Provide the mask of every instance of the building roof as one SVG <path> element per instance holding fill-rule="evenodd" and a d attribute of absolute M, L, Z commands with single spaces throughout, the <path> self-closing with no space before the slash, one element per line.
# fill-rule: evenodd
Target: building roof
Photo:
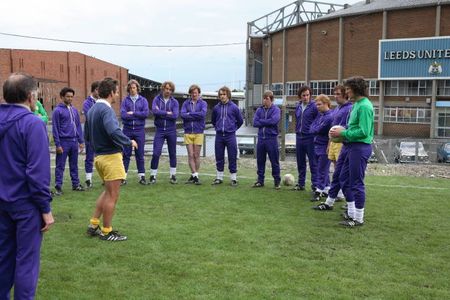
<path fill-rule="evenodd" d="M 321 17 L 316 20 L 317 21 L 355 15 L 374 13 L 384 11 L 415 8 L 448 4 L 450 4 L 450 0 L 371 0 L 369 1 L 361 1 L 354 4 L 346 8 L 335 11 Z"/>

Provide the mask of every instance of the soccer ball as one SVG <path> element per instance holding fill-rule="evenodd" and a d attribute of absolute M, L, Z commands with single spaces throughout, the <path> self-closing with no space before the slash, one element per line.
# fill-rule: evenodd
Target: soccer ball
<path fill-rule="evenodd" d="M 285 176 L 284 174 L 283 181 L 282 180 L 283 184 L 283 185 L 288 186 L 293 186 L 295 181 L 295 177 L 291 174 L 286 174 Z"/>
<path fill-rule="evenodd" d="M 332 142 L 338 143 L 342 143 L 344 139 L 344 138 L 340 136 L 341 137 L 334 137 L 334 138 L 330 136 L 330 132 L 329 135 L 329 137 Z M 339 128 L 346 129 L 343 126 L 339 125 L 335 125 L 330 128 L 330 131 L 335 130 L 333 129 Z"/>

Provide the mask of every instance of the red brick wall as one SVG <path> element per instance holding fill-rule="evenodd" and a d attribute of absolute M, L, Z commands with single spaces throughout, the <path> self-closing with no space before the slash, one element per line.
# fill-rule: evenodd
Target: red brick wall
<path fill-rule="evenodd" d="M 310 26 L 310 45 L 311 49 L 310 58 L 311 56 L 310 65 L 310 80 L 338 80 L 338 56 L 339 34 L 339 19 L 335 19 L 333 20 L 318 22 L 313 22 Z"/>
<path fill-rule="evenodd" d="M 406 38 L 429 37 L 435 35 L 435 31 L 436 7 L 426 7 L 424 8 L 418 8 L 403 10 L 389 11 L 387 19 L 387 38 L 391 39 L 400 38 Z"/>
<path fill-rule="evenodd" d="M 281 32 L 277 34 L 272 36 L 272 83 L 281 83 L 283 74 L 282 75 L 283 69 L 283 33 Z"/>
<path fill-rule="evenodd" d="M 121 91 L 120 95 L 122 99 L 126 94 L 126 87 L 128 79 L 128 70 L 119 66 L 76 52 L 50 51 L 6 49 L 0 49 L 0 81 L 1 87 L 6 78 L 12 72 L 25 72 L 35 77 L 39 83 L 40 94 L 44 100 L 44 106 L 51 117 L 53 107 L 61 102 L 59 95 L 60 90 L 65 86 L 69 86 L 75 90 L 75 94 L 73 105 L 81 112 L 83 101 L 90 93 L 90 87 L 92 82 L 96 80 L 101 80 L 107 76 L 119 80 Z M 113 106 L 117 114 L 119 112 L 120 100 Z M 2 95 L 0 95 L 0 101 L 3 101 Z"/>
<path fill-rule="evenodd" d="M 344 67 L 343 74 L 344 79 L 352 76 L 359 75 L 369 78 L 378 78 L 378 41 L 382 36 L 382 13 L 378 13 L 374 14 L 344 18 L 344 54 L 343 63 Z"/>
<path fill-rule="evenodd" d="M 287 64 L 286 81 L 305 81 L 305 58 L 306 36 L 306 30 L 305 26 L 301 26 L 286 30 L 286 45 L 287 43 L 286 56 Z"/>
<path fill-rule="evenodd" d="M 413 137 L 417 137 L 430 138 L 430 125 L 424 124 L 413 124 L 407 123 L 409 124 L 388 123 L 384 122 L 383 125 L 383 135 L 390 136 Z"/>

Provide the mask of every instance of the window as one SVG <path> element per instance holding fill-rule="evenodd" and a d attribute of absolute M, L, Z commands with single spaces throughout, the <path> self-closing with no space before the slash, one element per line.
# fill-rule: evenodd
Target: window
<path fill-rule="evenodd" d="M 287 82 L 286 85 L 286 95 L 289 96 L 297 96 L 298 91 L 300 88 L 301 87 L 305 85 L 305 83 L 303 82 Z"/>
<path fill-rule="evenodd" d="M 376 106 L 372 107 L 374 108 L 374 121 L 378 121 L 379 117 L 379 108 Z"/>
<path fill-rule="evenodd" d="M 419 123 L 430 124 L 431 120 L 431 109 L 427 108 L 413 107 L 385 107 L 384 114 L 384 122 L 391 123 Z"/>
<path fill-rule="evenodd" d="M 411 80 L 401 81 L 395 80 L 393 81 L 386 81 L 385 86 L 385 95 L 388 96 L 431 96 L 432 92 L 432 80 Z"/>
<path fill-rule="evenodd" d="M 438 80 L 437 95 L 442 96 L 450 96 L 450 80 L 440 80 L 439 82 Z"/>
<path fill-rule="evenodd" d="M 324 94 L 330 96 L 334 95 L 334 87 L 338 85 L 338 81 L 311 81 L 311 87 L 313 96 L 316 96 L 320 94 Z"/>
<path fill-rule="evenodd" d="M 377 80 L 369 80 L 369 96 L 378 96 L 379 94 L 379 81 Z"/>
<path fill-rule="evenodd" d="M 445 110 L 441 112 L 438 113 L 437 118 L 437 136 L 440 137 L 450 138 L 450 108 L 445 108 Z"/>
<path fill-rule="evenodd" d="M 276 96 L 282 96 L 284 91 L 283 90 L 283 84 L 281 83 L 274 83 L 271 85 L 271 89 L 275 97 Z"/>

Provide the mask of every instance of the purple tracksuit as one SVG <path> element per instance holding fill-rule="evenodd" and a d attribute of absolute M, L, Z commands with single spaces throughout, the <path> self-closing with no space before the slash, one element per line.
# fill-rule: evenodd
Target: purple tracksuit
<path fill-rule="evenodd" d="M 69 163 L 70 175 L 73 187 L 78 186 L 80 182 L 78 176 L 78 153 L 79 145 L 84 143 L 80 120 L 77 109 L 71 105 L 69 106 L 63 103 L 58 104 L 53 113 L 52 120 L 52 130 L 55 146 L 63 148 L 63 154 L 56 154 L 55 183 L 56 187 L 61 188 L 63 184 L 63 178 L 66 160 L 69 156 Z"/>
<path fill-rule="evenodd" d="M 331 110 L 327 110 L 329 111 L 323 113 L 319 113 L 316 118 L 311 125 L 310 129 L 310 133 L 315 134 L 314 141 L 314 151 L 316 156 L 318 180 L 316 186 L 317 190 L 324 191 L 330 184 L 329 175 L 330 161 L 327 154 L 327 150 L 329 139 L 328 135 L 333 119 L 333 114 Z"/>
<path fill-rule="evenodd" d="M 310 133 L 310 127 L 318 113 L 315 103 L 312 99 L 307 105 L 303 112 L 301 101 L 297 104 L 295 112 L 296 120 L 296 149 L 297 167 L 299 175 L 298 182 L 298 186 L 305 186 L 306 176 L 306 155 L 308 158 L 311 175 L 311 186 L 313 191 L 317 185 L 318 178 L 317 175 L 317 164 L 314 149 L 314 142 L 313 144 L 314 135 Z"/>
<path fill-rule="evenodd" d="M 259 107 L 256 111 L 253 122 L 253 126 L 258 128 L 257 157 L 257 168 L 258 182 L 264 185 L 265 173 L 266 157 L 268 154 L 272 169 L 272 175 L 276 186 L 281 182 L 280 172 L 278 138 L 278 124 L 281 117 L 281 113 L 279 107 L 272 105 L 269 108 Z"/>
<path fill-rule="evenodd" d="M 329 192 L 329 197 L 335 199 L 337 196 L 341 188 L 340 179 L 340 173 L 342 169 L 342 166 L 347 155 L 347 150 L 346 143 L 344 143 L 335 166 L 335 169 L 333 174 Z M 333 117 L 332 126 L 339 125 L 347 128 L 348 121 L 352 107 L 352 103 L 349 101 L 333 110 Z"/>
<path fill-rule="evenodd" d="M 207 111 L 207 103 L 200 97 L 195 104 L 192 99 L 188 99 L 182 104 L 181 113 L 181 117 L 184 121 L 183 125 L 185 134 L 199 134 L 204 132 L 205 126 L 205 119 Z"/>
<path fill-rule="evenodd" d="M 164 101 L 163 96 L 160 94 L 154 98 L 152 105 L 152 112 L 155 118 L 154 122 L 156 129 L 153 145 L 153 153 L 151 163 L 151 170 L 158 170 L 159 160 L 164 142 L 164 140 L 167 140 L 170 164 L 170 168 L 176 168 L 176 141 L 177 137 L 176 128 L 176 122 L 179 112 L 179 103 L 174 97 L 170 97 L 167 102 Z M 167 114 L 167 112 L 172 112 L 172 114 Z"/>
<path fill-rule="evenodd" d="M 92 173 L 93 171 L 94 151 L 91 145 L 86 140 L 85 147 L 86 154 L 85 159 L 85 172 L 88 173 Z M 95 104 L 96 100 L 92 96 L 88 96 L 90 97 L 86 98 L 83 104 L 83 113 L 85 117 L 86 118 L 87 118 L 87 114 L 90 108 Z"/>
<path fill-rule="evenodd" d="M 236 131 L 243 125 L 243 119 L 240 111 L 237 105 L 230 100 L 224 104 L 220 102 L 213 108 L 211 120 L 216 131 L 215 146 L 216 169 L 220 172 L 224 172 L 225 156 L 225 148 L 227 148 L 229 170 L 231 174 L 237 173 L 237 150 L 238 152 L 236 137 Z"/>
<path fill-rule="evenodd" d="M 144 150 L 145 144 L 145 123 L 149 113 L 149 108 L 147 99 L 140 95 L 138 95 L 137 100 L 133 101 L 130 95 L 129 95 L 123 99 L 121 106 L 121 117 L 123 125 L 123 133 L 131 140 L 135 140 L 138 146 L 135 150 L 136 163 L 139 174 L 145 174 Z M 129 165 L 132 152 L 132 147 L 124 147 L 123 160 L 125 171 L 128 172 Z M 132 110 L 133 114 L 126 114 Z"/>
<path fill-rule="evenodd" d="M 0 106 L 0 149 L 2 156 L 0 163 L 0 169 L 2 173 L 0 177 L 0 299 L 9 299 L 11 289 L 14 285 L 14 299 L 33 299 L 38 281 L 40 258 L 40 250 L 42 237 L 41 228 L 43 227 L 42 214 L 50 212 L 51 197 L 50 192 L 50 164 L 49 143 L 45 124 L 27 108 L 21 105 L 4 104 Z"/>

